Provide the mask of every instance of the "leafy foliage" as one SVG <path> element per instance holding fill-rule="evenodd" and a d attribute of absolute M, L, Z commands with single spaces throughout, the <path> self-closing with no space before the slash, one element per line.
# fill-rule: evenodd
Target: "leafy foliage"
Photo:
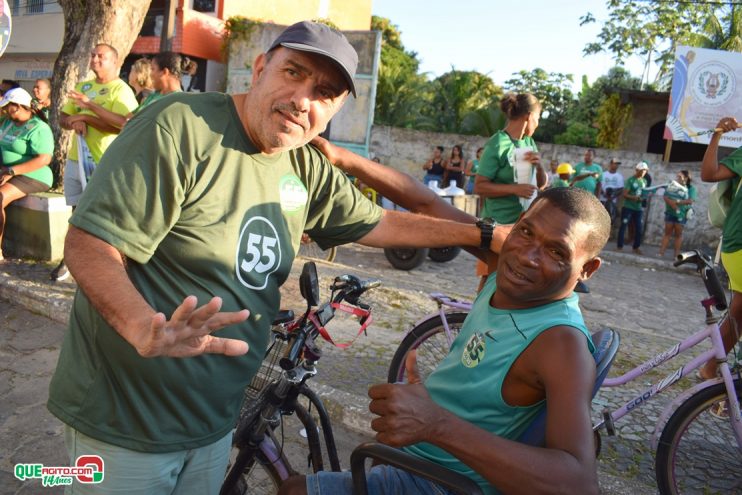
<path fill-rule="evenodd" d="M 440 132 L 462 132 L 464 119 L 467 115 L 478 110 L 487 108 L 493 101 L 497 101 L 502 94 L 501 88 L 497 87 L 489 77 L 476 71 L 460 71 L 453 69 L 430 82 L 428 89 L 432 96 L 429 104 L 423 110 L 425 124 Z"/>
<path fill-rule="evenodd" d="M 548 73 L 539 67 L 531 71 L 522 70 L 514 74 L 512 78 L 504 82 L 505 90 L 517 93 L 529 92 L 535 95 L 541 103 L 543 111 L 548 111 L 548 117 L 542 120 L 534 136 L 536 140 L 552 142 L 555 136 L 565 131 L 567 124 L 567 115 L 575 100 L 571 88 L 573 80 L 573 75 L 554 72 Z"/>
<path fill-rule="evenodd" d="M 615 93 L 607 97 L 602 104 L 598 112 L 597 122 L 598 126 L 597 143 L 600 147 L 611 149 L 616 149 L 620 147 L 624 131 L 630 121 L 633 107 L 629 104 L 622 104 L 619 95 Z"/>
<path fill-rule="evenodd" d="M 583 122 L 570 122 L 564 133 L 555 136 L 554 141 L 557 144 L 564 144 L 581 146 L 586 147 L 593 147 L 596 145 L 596 141 L 598 130 L 595 128 Z"/>
<path fill-rule="evenodd" d="M 671 73 L 675 49 L 678 44 L 692 44 L 699 25 L 703 27 L 711 17 L 724 11 L 723 4 L 708 2 L 671 1 L 618 0 L 607 0 L 606 4 L 609 11 L 609 18 L 603 23 L 597 40 L 586 45 L 583 51 L 586 55 L 602 52 L 611 52 L 618 65 L 622 65 L 629 56 L 638 55 L 645 59 L 645 74 L 649 74 L 650 63 L 653 61 L 660 65 L 657 80 L 666 84 Z M 581 25 L 599 21 L 589 12 L 581 17 Z"/>

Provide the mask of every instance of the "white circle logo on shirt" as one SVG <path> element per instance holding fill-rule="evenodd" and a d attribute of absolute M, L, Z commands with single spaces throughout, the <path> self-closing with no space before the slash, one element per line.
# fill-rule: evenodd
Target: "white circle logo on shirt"
<path fill-rule="evenodd" d="M 290 212 L 298 211 L 306 205 L 308 198 L 308 194 L 305 186 L 297 176 L 292 174 L 287 174 L 280 179 L 279 186 L 279 193 L 281 208 L 283 211 Z"/>
<path fill-rule="evenodd" d="M 270 275 L 277 270 L 281 262 L 281 253 L 279 237 L 276 229 L 270 221 L 263 217 L 253 217 L 246 222 L 241 231 L 237 248 L 235 268 L 237 277 L 244 286 L 260 291 L 266 287 Z"/>

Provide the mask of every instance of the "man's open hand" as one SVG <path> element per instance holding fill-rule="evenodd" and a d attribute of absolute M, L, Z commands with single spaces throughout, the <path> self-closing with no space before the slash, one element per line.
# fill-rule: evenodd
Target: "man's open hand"
<path fill-rule="evenodd" d="M 209 353 L 237 356 L 245 354 L 248 350 L 247 343 L 240 340 L 215 337 L 209 334 L 226 326 L 246 321 L 250 311 L 245 310 L 234 312 L 219 312 L 223 301 L 218 296 L 199 308 L 196 296 L 188 296 L 178 308 L 174 311 L 169 321 L 163 313 L 157 313 L 152 317 L 149 331 L 135 346 L 139 354 L 144 357 L 168 356 L 173 357 L 189 357 Z"/>

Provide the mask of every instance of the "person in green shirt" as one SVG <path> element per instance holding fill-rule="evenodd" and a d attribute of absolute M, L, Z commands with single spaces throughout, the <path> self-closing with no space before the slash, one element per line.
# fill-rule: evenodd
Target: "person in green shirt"
<path fill-rule="evenodd" d="M 0 103 L 0 108 L 9 117 L 0 121 L 0 149 L 3 165 L 0 169 L 0 260 L 3 260 L 2 242 L 5 225 L 5 209 L 11 203 L 32 193 L 48 190 L 52 184 L 52 172 L 49 166 L 52 158 L 54 143 L 52 132 L 40 111 L 33 110 L 31 95 L 22 88 L 15 88 L 6 92 Z"/>
<path fill-rule="evenodd" d="M 682 241 L 682 235 L 684 227 L 688 219 L 688 213 L 697 197 L 696 187 L 692 185 L 690 174 L 688 170 L 681 170 L 677 175 L 676 180 L 670 183 L 666 189 L 663 198 L 666 206 L 665 213 L 665 227 L 658 254 L 660 257 L 664 256 L 671 237 L 674 236 L 674 257 L 677 257 L 680 252 Z"/>
<path fill-rule="evenodd" d="M 596 197 L 600 197 L 601 185 L 603 171 L 601 165 L 594 162 L 595 151 L 589 148 L 584 155 L 584 161 L 579 163 L 575 166 L 575 170 L 573 179 L 573 185 L 596 195 Z"/>
<path fill-rule="evenodd" d="M 622 250 L 624 245 L 624 237 L 626 229 L 631 222 L 634 228 L 633 252 L 636 254 L 642 254 L 640 249 L 642 238 L 642 218 L 643 214 L 642 199 L 643 190 L 646 188 L 646 182 L 644 178 L 648 170 L 648 165 L 644 162 L 639 162 L 635 167 L 635 174 L 626 181 L 623 193 L 624 201 L 621 213 L 621 223 L 618 234 L 617 245 L 617 250 Z"/>
<path fill-rule="evenodd" d="M 505 128 L 494 134 L 487 142 L 480 162 L 475 181 L 474 192 L 482 198 L 481 217 L 491 219 L 500 224 L 513 224 L 524 210 L 524 201 L 533 198 L 547 183 L 546 173 L 541 164 L 537 146 L 532 137 L 538 126 L 541 112 L 541 104 L 535 96 L 529 93 L 514 94 L 509 92 L 500 100 L 500 108 L 507 117 Z M 516 175 L 516 149 L 527 149 L 523 160 L 530 162 L 533 168 L 530 172 L 535 176 L 535 181 L 530 181 L 531 177 L 522 177 L 518 179 Z M 480 277 L 480 288 L 493 268 L 478 262 L 476 272 Z"/>
<path fill-rule="evenodd" d="M 553 180 L 549 187 L 549 188 L 566 187 L 571 187 L 571 178 L 574 171 L 570 163 L 565 162 L 558 165 L 556 170 L 557 178 Z"/>
<path fill-rule="evenodd" d="M 42 78 L 36 80 L 32 90 L 34 98 L 33 99 L 32 105 L 34 109 L 40 111 L 48 121 L 49 115 L 49 111 L 51 104 L 51 84 L 50 79 Z"/>
<path fill-rule="evenodd" d="M 705 152 L 701 168 L 701 179 L 705 182 L 717 182 L 728 179 L 733 179 L 733 190 L 738 191 L 733 200 L 722 230 L 721 249 L 721 260 L 729 277 L 732 294 L 728 315 L 721 324 L 721 329 L 725 350 L 729 352 L 742 334 L 742 194 L 737 190 L 742 172 L 742 148 L 738 148 L 728 156 L 720 160 L 718 158 L 719 141 L 723 133 L 738 131 L 739 124 L 734 117 L 724 117 L 718 123 Z M 701 377 L 705 379 L 712 379 L 716 377 L 718 368 L 716 359 L 711 359 L 699 371 Z"/>
<path fill-rule="evenodd" d="M 110 110 L 92 100 L 83 93 L 71 90 L 68 94 L 69 98 L 75 101 L 79 107 L 92 111 L 106 123 L 120 129 L 138 112 L 153 102 L 158 100 L 165 95 L 181 91 L 181 74 L 189 69 L 192 63 L 189 59 L 173 52 L 162 52 L 155 55 L 150 62 L 151 69 L 148 75 L 155 90 L 149 93 L 135 109 L 125 115 Z"/>
<path fill-rule="evenodd" d="M 107 150 L 70 221 L 65 256 L 78 287 L 58 363 L 50 385 L 48 409 L 65 424 L 66 442 L 71 460 L 82 451 L 105 453 L 106 473 L 102 488 L 123 493 L 217 493 L 225 475 L 232 432 L 246 387 L 257 371 L 270 338 L 270 325 L 279 308 L 279 287 L 286 281 L 304 231 L 323 248 L 353 241 L 376 247 L 495 246 L 505 238 L 502 230 L 403 212 L 385 211 L 367 199 L 309 142 L 320 134 L 355 89 L 357 54 L 343 34 L 323 24 L 306 21 L 287 27 L 266 52 L 255 57 L 249 93 L 230 95 L 218 93 L 174 94 L 148 105 L 131 120 Z"/>
<path fill-rule="evenodd" d="M 610 233 L 610 218 L 595 196 L 577 188 L 555 188 L 544 191 L 520 218 L 501 247 L 497 272 L 489 277 L 446 356 L 424 382 L 419 379 L 414 351 L 406 359 L 408 384 L 377 384 L 369 387 L 370 411 L 376 416 L 371 424 L 378 441 L 460 473 L 478 483 L 484 493 L 541 493 L 546 485 L 556 485 L 565 493 L 597 493 L 598 485 L 590 413 L 590 395 L 595 382 L 595 362 L 590 354 L 594 347 L 572 290 L 578 281 L 590 278 L 602 263 L 598 256 Z M 405 470 L 382 464 L 373 467 L 367 474 L 368 492 L 378 495 L 451 493 L 445 488 Z M 291 478 L 281 485 L 278 495 L 349 495 L 354 492 L 350 472 L 325 472 Z M 533 447 L 517 441 L 534 417 L 546 408 L 546 445 Z"/>
<path fill-rule="evenodd" d="M 465 171 L 465 175 L 467 179 L 465 190 L 467 194 L 473 194 L 474 186 L 479 165 L 480 160 L 484 149 L 483 147 L 479 147 L 476 151 L 476 157 L 468 161 Z"/>

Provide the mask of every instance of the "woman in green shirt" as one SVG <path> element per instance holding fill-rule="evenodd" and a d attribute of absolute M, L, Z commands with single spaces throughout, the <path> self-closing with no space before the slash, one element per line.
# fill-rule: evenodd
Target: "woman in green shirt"
<path fill-rule="evenodd" d="M 740 338 L 742 330 L 742 195 L 738 192 L 734 197 L 723 227 L 721 246 L 721 257 L 722 263 L 729 277 L 732 294 L 728 315 L 721 324 L 721 329 L 725 350 L 728 352 Z M 723 159 L 718 160 L 718 149 L 720 139 L 723 133 L 736 131 L 740 125 L 734 117 L 725 117 L 720 120 L 712 136 L 702 162 L 701 171 L 701 179 L 705 182 L 717 182 L 729 179 L 733 179 L 733 189 L 737 190 L 742 172 L 742 148 L 739 148 Z M 715 379 L 718 367 L 715 357 L 707 362 L 699 371 L 700 377 L 706 379 Z"/>
<path fill-rule="evenodd" d="M 663 199 L 666 205 L 665 216 L 665 228 L 659 251 L 659 256 L 663 257 L 668 246 L 671 237 L 674 235 L 674 258 L 680 253 L 683 229 L 688 219 L 688 213 L 697 196 L 696 190 L 692 183 L 690 175 L 688 170 L 681 170 L 678 174 L 676 178 L 666 189 Z"/>
<path fill-rule="evenodd" d="M 32 108 L 32 96 L 22 88 L 15 88 L 8 91 L 0 102 L 0 107 L 7 117 L 0 122 L 0 149 L 3 165 L 0 169 L 0 245 L 1 247 L 5 224 L 5 209 L 11 203 L 32 193 L 46 191 L 51 187 L 53 178 L 52 172 L 49 166 L 54 148 L 54 142 L 51 129 L 42 116 Z M 0 249 L 0 261 L 4 258 Z"/>

